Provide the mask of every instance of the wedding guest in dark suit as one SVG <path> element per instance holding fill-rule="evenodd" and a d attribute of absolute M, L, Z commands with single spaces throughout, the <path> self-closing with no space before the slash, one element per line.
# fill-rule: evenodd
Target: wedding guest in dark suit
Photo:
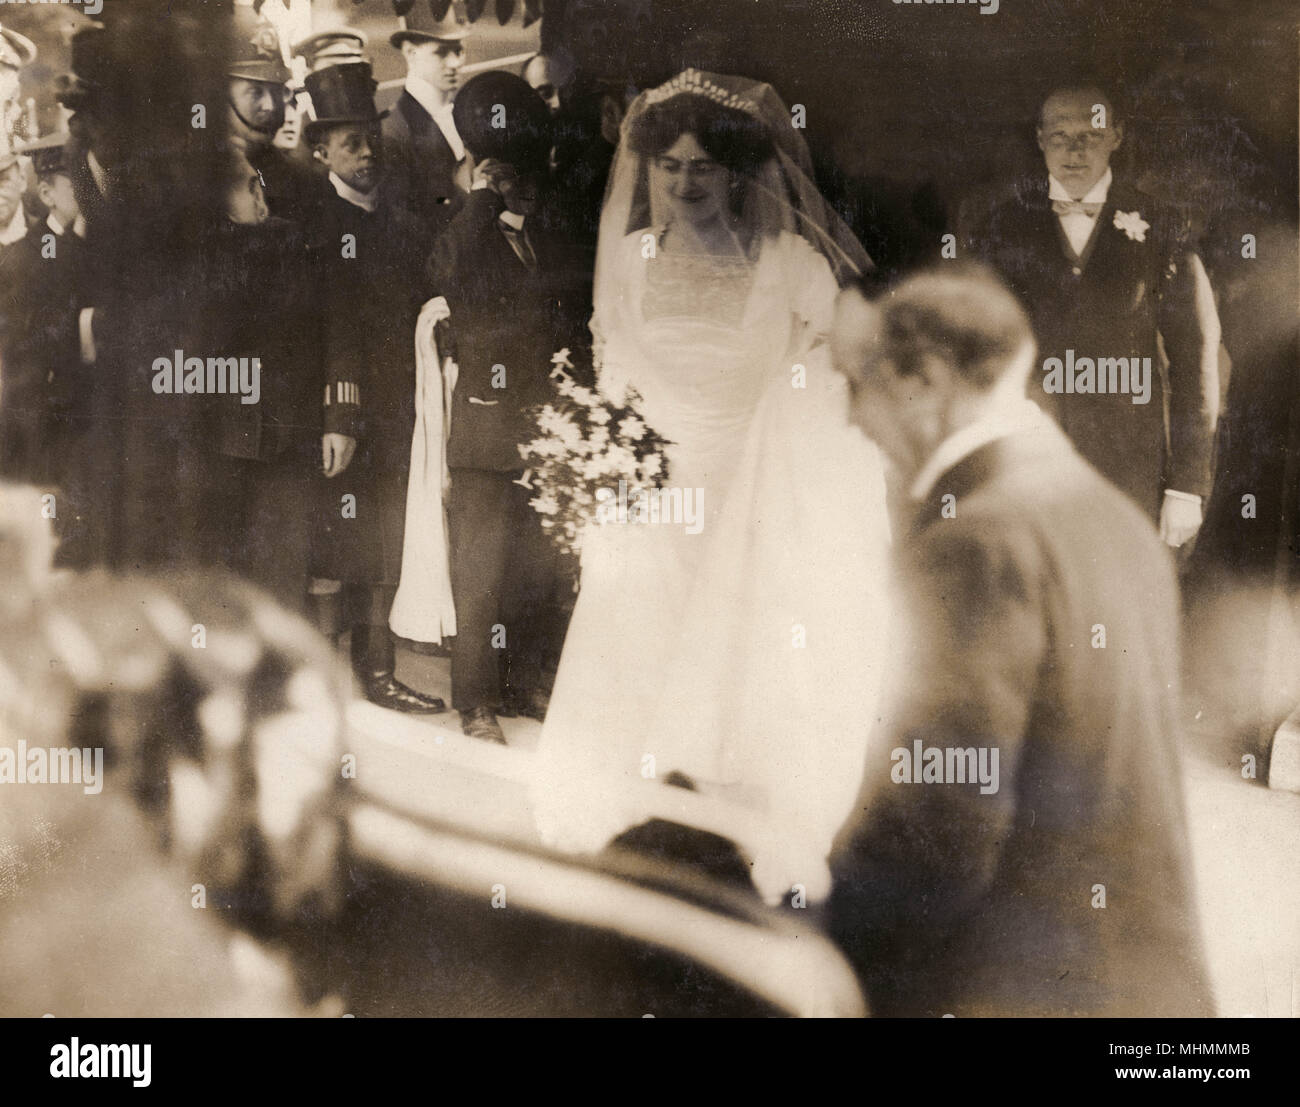
<path fill-rule="evenodd" d="M 399 20 L 399 29 L 390 36 L 390 42 L 402 55 L 408 71 L 403 90 L 384 124 L 385 150 L 391 164 L 391 173 L 405 204 L 418 216 L 444 224 L 469 188 L 470 167 L 451 111 L 460 83 L 459 71 L 464 58 L 464 41 L 470 30 L 450 13 L 443 19 L 434 19 L 428 4 L 418 4 Z"/>
<path fill-rule="evenodd" d="M 1177 213 L 1113 174 L 1109 161 L 1125 138 L 1123 119 L 1106 90 L 1089 84 L 1058 87 L 1043 102 L 1036 137 L 1048 171 L 996 208 L 975 235 L 974 251 L 994 266 L 1028 308 L 1039 346 L 1039 368 L 1029 377 L 1029 394 L 1054 415 L 1081 454 L 1158 522 L 1162 539 L 1178 547 L 1196 535 L 1211 482 L 1211 455 L 1219 395 L 1217 362 L 1220 330 L 1208 277 L 1188 238 L 1187 224 Z M 1136 386 L 1102 393 L 1102 359 L 1150 359 L 1142 399 Z M 1081 365 L 1072 389 L 1067 378 L 1079 359 L 1087 359 L 1096 376 Z M 1061 359 L 1063 378 L 1052 377 L 1052 358 Z M 1161 373 L 1160 339 L 1169 364 Z"/>
<path fill-rule="evenodd" d="M 880 1015 L 1131 1016 L 1212 1015 L 1194 901 L 1178 753 L 1178 603 L 1171 559 L 1144 514 L 1082 458 L 1059 428 L 1023 396 L 1035 349 L 1026 314 L 991 272 L 979 268 L 914 276 L 878 306 L 853 289 L 841 295 L 833 337 L 834 358 L 850 383 L 852 420 L 887 451 L 909 487 L 915 516 L 899 542 L 901 627 L 892 709 L 868 759 L 857 816 L 842 830 L 833 867 L 830 928 L 859 968 L 873 1012 Z"/>
<path fill-rule="evenodd" d="M 329 66 L 307 75 L 306 85 L 317 113 L 305 136 L 327 172 L 331 188 L 310 229 L 309 238 L 315 258 L 324 379 L 322 455 L 326 481 L 319 506 L 317 577 L 343 582 L 350 594 L 342 625 L 321 627 L 328 633 L 350 625 L 352 664 L 369 700 L 400 711 L 435 714 L 446 707 L 441 700 L 413 690 L 395 678 L 395 648 L 387 621 L 400 576 L 411 443 L 415 417 L 415 324 L 424 295 L 423 266 L 430 245 L 425 226 L 396 201 L 384 180 L 379 115 L 373 103 L 374 82 L 368 62 Z M 351 513 L 344 497 L 356 497 Z"/>
<path fill-rule="evenodd" d="M 241 154 L 232 150 L 227 170 L 226 208 L 202 246 L 208 264 L 208 347 L 231 359 L 257 359 L 258 401 L 250 404 L 232 401 L 219 403 L 214 422 L 213 483 L 208 496 L 212 522 L 212 546 L 221 551 L 220 563 L 270 591 L 284 607 L 301 611 L 306 603 L 312 514 L 310 505 L 320 469 L 322 407 L 317 344 L 306 243 L 299 225 L 270 215 L 261 176 Z"/>
<path fill-rule="evenodd" d="M 80 392 L 77 326 L 78 310 L 78 282 L 84 266 L 84 226 L 65 161 L 64 144 L 68 136 L 56 132 L 25 147 L 37 179 L 37 196 L 47 216 L 0 254 L 0 475 L 39 484 L 61 483 L 67 472 L 62 459 L 73 443 L 68 438 L 69 421 Z"/>
<path fill-rule="evenodd" d="M 533 493 L 520 483 L 524 467 L 517 448 L 537 435 L 528 409 L 550 398 L 551 356 L 567 344 L 563 317 L 564 283 L 571 273 L 560 246 L 536 226 L 535 213 L 552 140 L 548 108 L 521 78 L 496 71 L 473 78 L 456 99 L 456 119 L 482 179 L 437 244 L 430 262 L 431 288 L 446 298 L 458 372 L 452 399 L 447 457 L 451 475 L 451 580 L 458 626 L 451 671 L 453 700 L 466 734 L 505 744 L 497 714 L 545 714 L 542 660 L 564 634 L 555 624 L 556 559 L 528 502 Z M 506 128 L 492 127 L 493 109 L 499 104 L 505 107 Z"/>

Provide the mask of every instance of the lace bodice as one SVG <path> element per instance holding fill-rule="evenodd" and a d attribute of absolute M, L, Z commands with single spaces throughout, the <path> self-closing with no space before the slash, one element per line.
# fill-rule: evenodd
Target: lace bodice
<path fill-rule="evenodd" d="M 662 252 L 648 265 L 642 312 L 647 320 L 674 317 L 687 317 L 731 327 L 739 326 L 742 321 L 752 285 L 756 262 L 744 257 L 720 257 Z"/>

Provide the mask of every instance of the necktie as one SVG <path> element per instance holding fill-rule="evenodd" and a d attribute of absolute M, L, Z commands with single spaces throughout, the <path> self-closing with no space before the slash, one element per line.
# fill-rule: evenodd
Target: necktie
<path fill-rule="evenodd" d="M 1085 215 L 1090 218 L 1096 218 L 1104 204 L 1100 202 L 1088 202 L 1068 200 L 1052 200 L 1052 211 L 1059 216 L 1078 214 Z"/>
<path fill-rule="evenodd" d="M 528 240 L 525 232 L 522 227 L 517 229 L 502 221 L 498 220 L 498 225 L 515 253 L 526 267 L 530 270 L 535 270 L 537 266 L 536 257 Z"/>

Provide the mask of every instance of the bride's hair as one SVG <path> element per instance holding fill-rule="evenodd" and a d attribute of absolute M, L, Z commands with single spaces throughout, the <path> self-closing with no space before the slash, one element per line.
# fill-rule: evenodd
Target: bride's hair
<path fill-rule="evenodd" d="M 764 123 L 759 119 L 743 111 L 717 103 L 703 96 L 684 93 L 652 105 L 631 122 L 625 139 L 632 151 L 647 158 L 663 154 L 684 134 L 692 134 L 711 157 L 732 172 L 747 178 L 753 177 L 762 164 L 776 155 L 775 144 Z"/>

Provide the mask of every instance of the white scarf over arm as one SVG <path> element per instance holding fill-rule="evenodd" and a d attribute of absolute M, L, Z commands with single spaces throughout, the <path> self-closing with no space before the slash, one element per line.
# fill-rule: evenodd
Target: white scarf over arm
<path fill-rule="evenodd" d="M 426 642 L 440 642 L 457 631 L 450 579 L 449 545 L 445 498 L 447 480 L 446 445 L 449 432 L 453 363 L 449 361 L 446 376 L 440 366 L 435 334 L 436 324 L 450 315 L 445 300 L 438 296 L 422 306 L 415 332 L 416 378 L 415 406 L 416 420 L 412 439 L 400 584 L 389 616 L 389 627 L 400 637 Z"/>

